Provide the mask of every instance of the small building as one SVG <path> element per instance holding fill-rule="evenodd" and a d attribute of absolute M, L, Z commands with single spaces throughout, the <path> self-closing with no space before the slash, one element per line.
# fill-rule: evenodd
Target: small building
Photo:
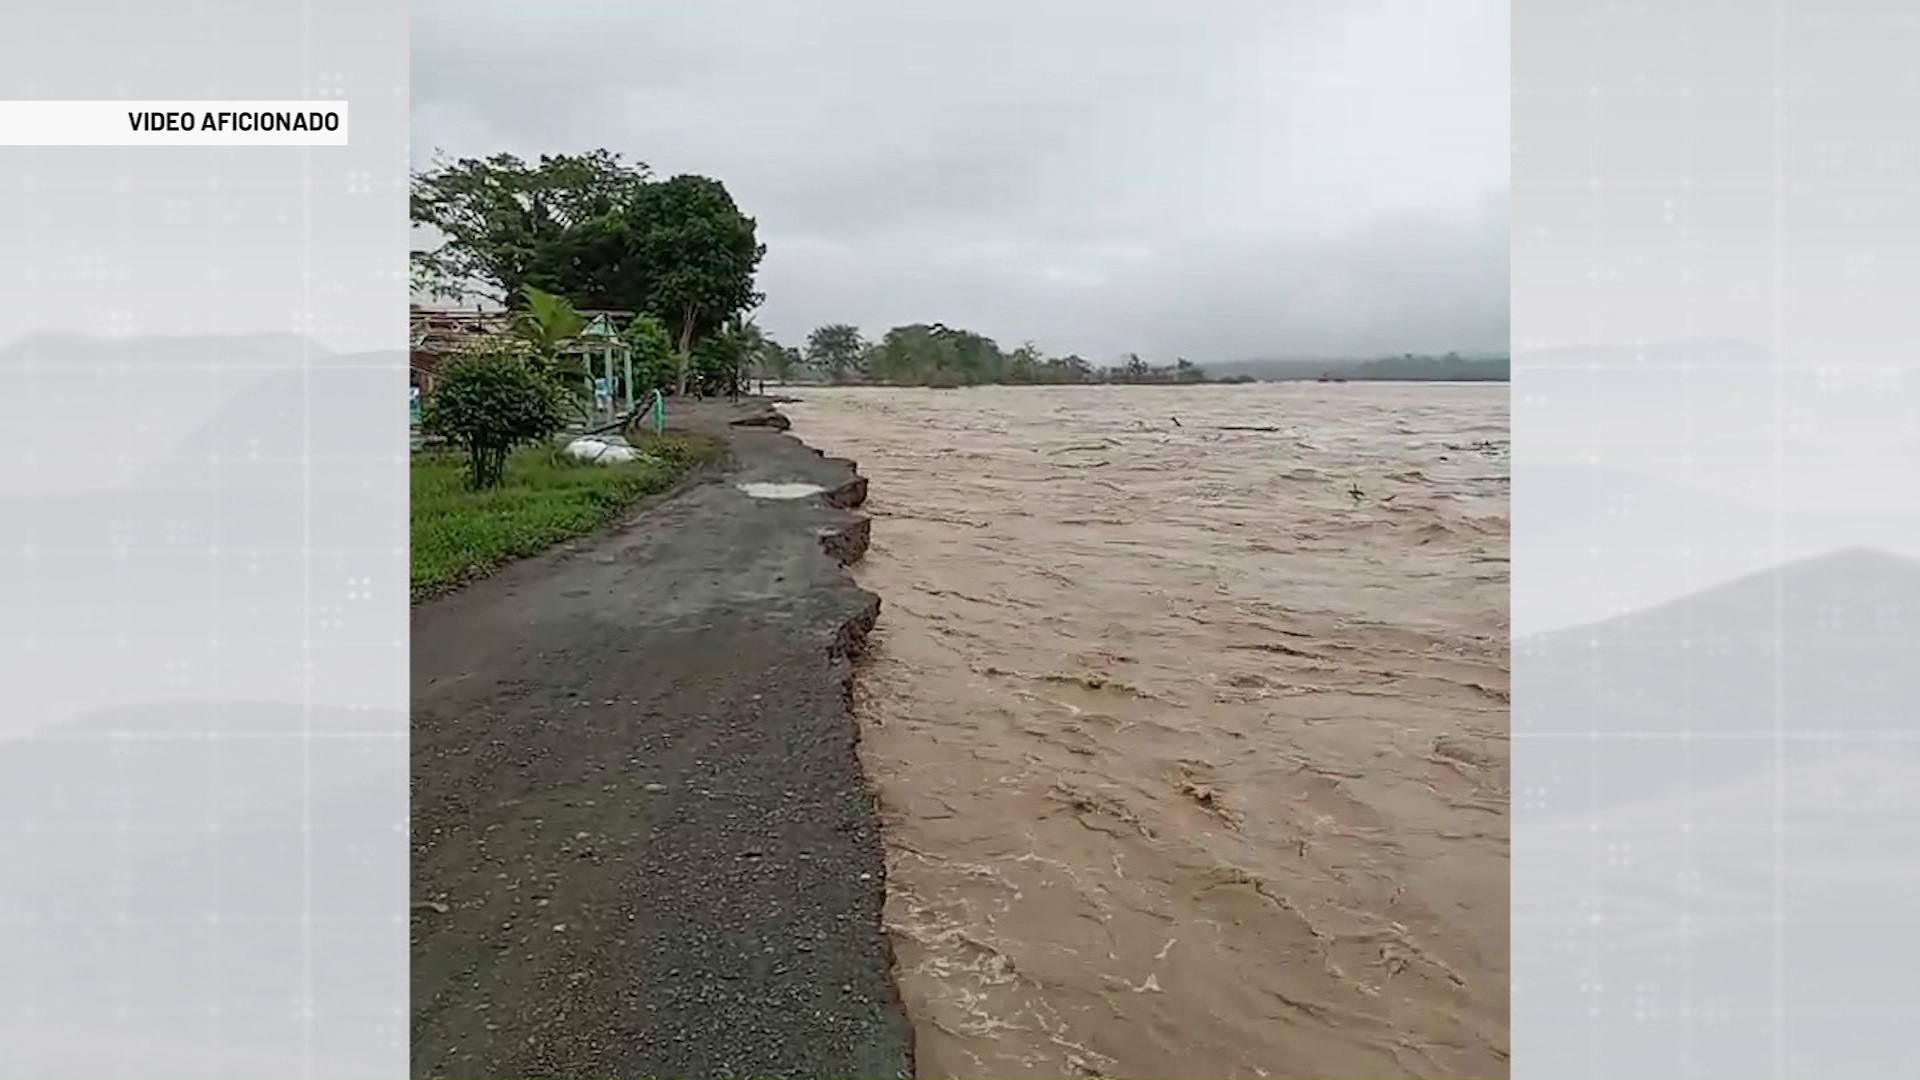
<path fill-rule="evenodd" d="M 410 386 L 424 395 L 432 392 L 436 373 L 443 359 L 439 355 L 416 346 L 410 353 Z"/>
<path fill-rule="evenodd" d="M 507 328 L 508 313 L 497 311 L 428 309 L 416 306 L 410 310 L 410 385 L 419 389 L 423 395 L 431 393 L 440 368 L 463 347 L 480 338 L 503 331 Z"/>
<path fill-rule="evenodd" d="M 438 372 L 454 355 L 478 340 L 511 330 L 513 314 L 503 310 L 428 309 L 415 305 L 410 311 L 410 384 L 424 396 L 432 392 Z M 612 407 L 614 397 L 631 398 L 631 352 L 619 330 L 634 318 L 630 312 L 592 310 L 579 312 L 586 324 L 579 336 L 563 345 L 563 351 L 576 357 L 588 374 L 590 390 L 602 389 L 596 380 L 605 380 L 608 393 L 607 407 Z"/>

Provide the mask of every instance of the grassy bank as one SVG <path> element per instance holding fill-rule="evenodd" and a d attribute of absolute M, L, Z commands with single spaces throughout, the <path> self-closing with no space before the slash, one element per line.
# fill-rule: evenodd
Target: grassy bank
<path fill-rule="evenodd" d="M 629 464 L 599 465 L 574 462 L 545 447 L 525 447 L 510 458 L 503 486 L 480 493 L 466 487 L 465 460 L 459 453 L 432 451 L 415 454 L 411 470 L 411 586 L 414 599 L 439 593 L 500 564 L 535 553 L 603 525 L 622 508 L 651 493 L 664 490 L 694 468 L 719 456 L 719 444 L 670 436 L 640 446 L 646 457 Z"/>

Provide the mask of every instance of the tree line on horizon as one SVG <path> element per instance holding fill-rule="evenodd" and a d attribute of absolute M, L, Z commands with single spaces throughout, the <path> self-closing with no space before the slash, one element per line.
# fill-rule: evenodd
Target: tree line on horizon
<path fill-rule="evenodd" d="M 1183 358 L 1166 365 L 1154 365 L 1132 353 L 1111 366 L 1097 366 L 1079 355 L 1047 356 L 1030 342 L 1009 350 L 985 335 L 936 322 L 893 327 L 877 340 L 867 341 L 857 327 L 842 322 L 820 326 L 810 333 L 803 348 L 783 347 L 770 340 L 757 371 L 764 377 L 781 381 L 800 379 L 842 384 L 951 387 L 979 385 L 1148 384 L 1191 384 L 1209 381 L 1203 368 Z"/>
<path fill-rule="evenodd" d="M 1252 381 L 1269 376 L 1242 364 L 1220 379 L 1185 358 L 1155 365 L 1132 353 L 1103 366 L 1076 355 L 1046 356 L 1030 342 L 1008 350 L 985 335 L 935 322 L 896 326 L 871 342 L 851 323 L 820 325 L 798 346 L 780 343 L 751 317 L 764 298 L 754 283 L 767 248 L 757 238 L 757 222 L 740 209 L 721 180 L 688 174 L 657 179 L 648 166 L 604 149 L 573 155 L 544 155 L 530 162 L 511 154 L 438 161 L 411 176 L 410 218 L 430 243 L 410 255 L 414 293 L 462 302 L 487 301 L 524 316 L 533 297 L 582 311 L 632 312 L 630 324 L 618 329 L 634 354 L 636 389 L 682 395 L 736 393 L 752 378 L 894 385 L 1185 384 Z M 1479 379 L 1506 375 L 1450 354 L 1444 358 L 1408 356 L 1328 368 L 1328 374 L 1346 378 Z"/>

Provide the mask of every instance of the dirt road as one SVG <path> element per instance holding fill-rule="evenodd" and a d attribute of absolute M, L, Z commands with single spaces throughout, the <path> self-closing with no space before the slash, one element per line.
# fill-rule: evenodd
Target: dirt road
<path fill-rule="evenodd" d="M 851 585 L 840 566 L 865 552 L 866 521 L 845 511 L 866 494 L 850 463 L 823 458 L 778 432 L 727 426 L 740 412 L 715 404 L 680 421 L 726 434 L 734 453 L 727 469 L 639 507 L 614 527 L 416 608 L 412 624 L 413 1066 L 415 1076 L 911 1076 L 911 1040 L 889 978 L 888 944 L 880 929 L 884 865 L 871 797 L 860 774 L 846 695 L 850 660 L 878 612 L 878 600 Z M 796 483 L 822 490 L 793 498 Z"/>

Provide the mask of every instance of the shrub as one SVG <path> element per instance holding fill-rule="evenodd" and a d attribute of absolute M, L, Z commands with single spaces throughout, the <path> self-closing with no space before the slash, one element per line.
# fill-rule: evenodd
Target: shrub
<path fill-rule="evenodd" d="M 622 334 L 633 353 L 634 379 L 637 400 L 657 389 L 670 392 L 674 384 L 675 370 L 674 346 L 667 326 L 655 316 L 641 314 L 636 317 Z"/>
<path fill-rule="evenodd" d="M 746 359 L 745 344 L 739 335 L 724 330 L 704 338 L 695 346 L 691 360 L 690 384 L 695 393 L 705 396 L 722 396 L 738 392 Z"/>
<path fill-rule="evenodd" d="M 445 368 L 435 389 L 424 404 L 422 426 L 424 433 L 446 439 L 467 453 L 469 483 L 477 490 L 500 485 L 509 453 L 518 445 L 547 439 L 560 429 L 565 419 L 565 393 L 538 364 L 538 357 L 522 342 L 504 337 L 487 339 L 463 352 Z"/>

